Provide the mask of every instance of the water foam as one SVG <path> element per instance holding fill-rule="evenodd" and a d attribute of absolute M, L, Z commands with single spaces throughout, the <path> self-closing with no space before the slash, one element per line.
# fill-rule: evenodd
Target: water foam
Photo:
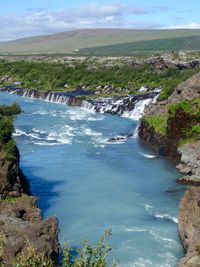
<path fill-rule="evenodd" d="M 157 157 L 157 155 L 148 154 L 142 153 L 140 154 L 146 158 L 151 159 L 152 159 Z"/>
<path fill-rule="evenodd" d="M 175 217 L 168 214 L 158 214 L 160 213 L 156 214 L 155 213 L 154 217 L 160 219 L 168 220 L 173 222 L 177 224 L 178 223 L 178 219 Z"/>
<path fill-rule="evenodd" d="M 122 117 L 131 118 L 129 119 L 138 120 L 144 115 L 144 110 L 146 106 L 150 104 L 153 100 L 152 98 L 148 98 L 148 99 L 141 100 L 136 103 L 134 109 L 130 111 L 125 111 L 122 115 Z"/>

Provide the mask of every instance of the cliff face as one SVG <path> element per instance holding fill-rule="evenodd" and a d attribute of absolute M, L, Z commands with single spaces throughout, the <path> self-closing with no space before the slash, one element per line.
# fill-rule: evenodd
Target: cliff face
<path fill-rule="evenodd" d="M 2 115 L 5 111 L 5 107 L 1 105 L 0 110 L 0 157 L 0 265 L 7 267 L 16 266 L 16 262 L 19 257 L 23 257 L 29 255 L 30 249 L 34 248 L 36 255 L 42 255 L 46 259 L 51 259 L 56 262 L 59 251 L 58 234 L 58 220 L 54 217 L 47 218 L 44 222 L 41 218 L 41 212 L 38 208 L 36 198 L 30 195 L 29 183 L 19 167 L 19 163 L 20 159 L 18 150 L 11 138 L 11 133 L 12 127 L 10 127 L 9 115 Z"/>
<path fill-rule="evenodd" d="M 200 136 L 199 132 L 200 120 L 199 108 L 200 90 L 200 72 L 185 82 L 180 84 L 175 90 L 173 94 L 169 97 L 167 101 L 161 102 L 147 108 L 145 115 L 141 122 L 139 129 L 139 136 L 140 142 L 150 147 L 160 155 L 170 157 L 178 163 L 177 167 L 184 176 L 180 180 L 181 182 L 188 183 L 195 183 L 196 185 L 200 185 Z M 187 255 L 180 261 L 179 267 L 195 267 L 200 266 L 200 249 L 196 249 L 200 244 L 200 187 L 192 187 L 187 190 L 180 204 L 179 217 L 179 230 L 181 239 Z"/>
<path fill-rule="evenodd" d="M 19 158 L 10 161 L 2 160 L 0 170 L 0 192 L 2 198 L 0 202 L 0 241 L 3 245 L 3 250 L 0 256 L 0 263 L 4 266 L 13 266 L 12 262 L 16 261 L 17 257 L 23 254 L 27 255 L 28 243 L 35 248 L 36 253 L 42 253 L 47 258 L 52 258 L 55 262 L 59 251 L 58 236 L 58 220 L 54 217 L 49 218 L 44 221 L 41 220 L 41 212 L 37 207 L 36 198 L 26 194 L 30 194 L 28 182 L 19 167 Z"/>
<path fill-rule="evenodd" d="M 182 259 L 179 265 L 179 267 L 196 267 L 200 266 L 200 188 L 198 187 L 192 187 L 187 190 L 183 199 L 181 200 L 179 208 L 180 209 L 179 222 L 179 230 L 180 234 L 183 244 L 184 247 L 187 252 L 186 256 Z"/>
<path fill-rule="evenodd" d="M 20 161 L 19 153 L 17 147 L 16 148 L 15 157 L 12 161 L 8 161 L 1 157 L 0 164 L 0 194 L 1 198 L 10 197 L 17 197 L 21 195 L 21 193 L 25 193 L 29 195 L 30 193 L 30 189 L 27 180 L 21 171 L 19 167 L 19 159 Z M 2 150 L 1 148 L 0 151 Z"/>

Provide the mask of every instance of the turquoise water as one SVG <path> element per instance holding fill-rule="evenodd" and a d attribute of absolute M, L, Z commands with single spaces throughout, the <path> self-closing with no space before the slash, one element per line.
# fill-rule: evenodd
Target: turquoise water
<path fill-rule="evenodd" d="M 28 99 L 13 95 L 0 93 L 0 103 L 19 102 L 24 112 L 17 117 L 15 124 L 16 130 L 14 137 L 20 150 L 21 160 L 21 168 L 30 181 L 33 194 L 39 196 L 39 205 L 43 211 L 43 216 L 56 215 L 60 223 L 60 240 L 62 244 L 66 238 L 72 247 L 78 247 L 82 239 L 87 238 L 91 243 L 95 243 L 107 227 L 112 230 L 113 235 L 109 238 L 108 243 L 114 248 L 110 258 L 118 259 L 121 267 L 175 267 L 183 252 L 179 239 L 177 227 L 178 205 L 183 192 L 180 186 L 175 181 L 179 175 L 175 168 L 170 162 L 159 157 L 153 157 L 152 153 L 140 145 L 135 137 L 115 143 L 107 143 L 109 138 L 122 134 L 126 134 L 136 128 L 138 122 L 125 118 L 108 115 L 98 114 L 79 108 Z"/>

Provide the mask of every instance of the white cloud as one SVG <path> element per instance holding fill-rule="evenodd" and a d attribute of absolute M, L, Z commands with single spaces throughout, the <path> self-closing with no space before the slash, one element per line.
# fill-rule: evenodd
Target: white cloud
<path fill-rule="evenodd" d="M 141 6 L 128 5 L 118 2 L 102 5 L 100 5 L 93 3 L 81 6 L 75 9 L 62 10 L 56 11 L 44 10 L 40 9 L 34 10 L 27 10 L 23 13 L 13 14 L 1 15 L 0 20 L 0 40 L 3 41 L 31 36 L 56 33 L 75 29 L 86 28 L 126 28 L 130 27 L 135 28 L 148 28 L 161 27 L 161 25 L 156 25 L 153 23 L 146 23 L 143 21 L 137 21 L 136 17 L 145 15 L 152 12 L 152 9 L 147 9 Z"/>
<path fill-rule="evenodd" d="M 200 23 L 196 22 L 192 22 L 192 23 L 180 25 L 176 25 L 167 27 L 169 29 L 200 29 Z"/>

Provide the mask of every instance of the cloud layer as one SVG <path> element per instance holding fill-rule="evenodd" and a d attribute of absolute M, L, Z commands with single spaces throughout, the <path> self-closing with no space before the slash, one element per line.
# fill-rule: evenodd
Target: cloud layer
<path fill-rule="evenodd" d="M 86 28 L 162 28 L 166 26 L 164 25 L 152 22 L 151 18 L 151 14 L 158 13 L 167 12 L 171 9 L 169 7 L 161 6 L 148 7 L 129 5 L 118 2 L 104 5 L 100 5 L 93 3 L 81 6 L 73 9 L 53 11 L 40 9 L 36 10 L 27 10 L 22 13 L 2 15 L 0 18 L 0 41 L 4 41 L 31 36 L 56 33 L 75 29 Z M 200 24 L 196 23 L 192 23 L 183 27 L 185 28 L 200 28 Z M 165 28 L 181 28 L 184 26 L 175 26 L 167 27 Z"/>

